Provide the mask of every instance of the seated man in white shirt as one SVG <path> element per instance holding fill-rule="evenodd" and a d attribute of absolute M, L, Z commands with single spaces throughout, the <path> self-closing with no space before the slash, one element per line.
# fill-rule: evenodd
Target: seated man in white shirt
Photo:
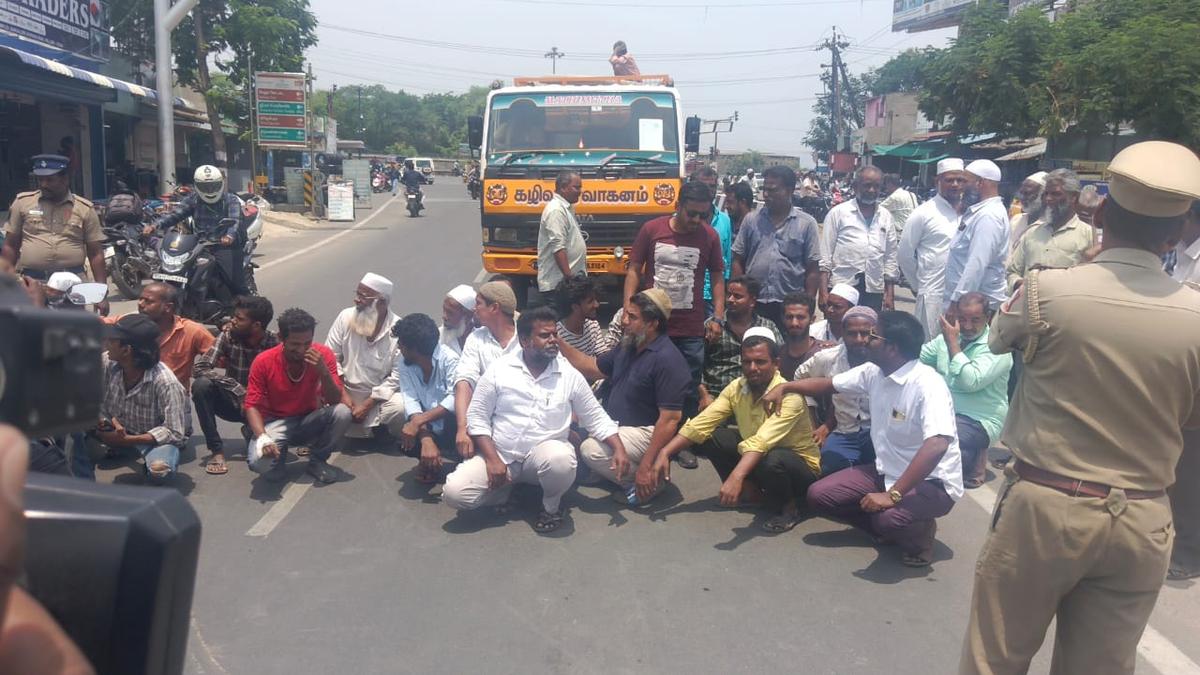
<path fill-rule="evenodd" d="M 541 535 L 557 530 L 562 523 L 561 499 L 574 481 L 577 463 L 575 450 L 568 439 L 573 414 L 594 438 L 602 439 L 612 450 L 614 474 L 620 479 L 629 469 L 629 461 L 616 424 L 603 410 L 583 376 L 559 355 L 556 339 L 557 317 L 553 310 L 544 306 L 523 313 L 516 326 L 520 350 L 500 357 L 477 381 L 466 416 L 468 433 L 480 453 L 463 462 L 446 480 L 442 501 L 457 510 L 471 510 L 485 505 L 505 505 L 515 482 L 539 484 L 543 491 L 543 508 L 532 528 Z"/>
<path fill-rule="evenodd" d="M 359 438 L 369 437 L 373 428 L 383 425 L 395 434 L 403 422 L 393 410 L 387 409 L 387 404 L 396 391 L 387 381 L 394 363 L 396 343 L 391 330 L 398 318 L 389 308 L 393 285 L 391 281 L 377 274 L 367 272 L 355 289 L 353 306 L 343 310 L 331 324 L 325 343 L 334 354 L 345 390 L 353 403 L 351 414 L 353 423 L 347 432 L 347 436 Z"/>
<path fill-rule="evenodd" d="M 876 455 L 875 464 L 849 467 L 817 481 L 808 491 L 808 504 L 814 512 L 843 518 L 876 536 L 881 542 L 896 543 L 902 550 L 902 563 L 919 568 L 931 564 L 937 518 L 946 515 L 963 493 L 962 470 L 952 398 L 944 379 L 933 369 L 918 362 L 924 333 L 919 321 L 905 312 L 883 312 L 870 342 L 870 362 L 831 378 L 814 378 L 778 385 L 762 399 L 773 410 L 787 393 L 818 395 L 840 392 L 868 395 L 873 421 L 871 434 Z"/>
<path fill-rule="evenodd" d="M 445 346 L 457 356 L 461 354 L 469 336 L 476 328 L 474 312 L 476 301 L 476 292 L 470 285 L 460 284 L 449 291 L 443 300 L 442 309 L 443 324 L 439 330 L 439 342 Z"/>
<path fill-rule="evenodd" d="M 821 307 L 824 318 L 811 324 L 808 334 L 821 342 L 841 343 L 843 338 L 843 318 L 846 312 L 852 307 L 858 306 L 859 292 L 853 287 L 845 283 L 836 285 L 827 293 L 825 305 Z"/>

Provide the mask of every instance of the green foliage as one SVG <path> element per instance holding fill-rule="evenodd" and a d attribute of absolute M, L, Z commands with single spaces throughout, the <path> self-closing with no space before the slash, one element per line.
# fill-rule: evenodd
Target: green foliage
<path fill-rule="evenodd" d="M 333 96 L 333 117 L 338 121 L 338 136 L 342 139 L 363 139 L 369 149 L 393 154 L 455 156 L 460 144 L 466 142 L 467 116 L 482 115 L 488 87 L 476 86 L 461 94 L 440 93 L 417 96 L 401 91 L 391 91 L 379 85 L 340 87 Z M 320 90 L 314 94 L 314 107 L 325 111 L 330 91 Z"/>
<path fill-rule="evenodd" d="M 724 173 L 732 175 L 736 178 L 744 175 L 747 169 L 754 169 L 757 175 L 765 168 L 765 161 L 761 152 L 752 149 L 737 155 L 731 155 L 721 161 L 722 170 Z"/>
<path fill-rule="evenodd" d="M 1009 18 L 1002 2 L 979 3 L 965 13 L 958 37 L 949 48 L 905 52 L 870 75 L 872 94 L 923 89 L 921 109 L 926 116 L 959 132 L 995 132 L 1015 136 L 1056 135 L 1072 128 L 1085 133 L 1103 133 L 1127 122 L 1143 134 L 1200 146 L 1200 52 L 1192 47 L 1200 33 L 1200 0 L 1075 0 L 1052 23 L 1039 7 L 1030 7 Z"/>

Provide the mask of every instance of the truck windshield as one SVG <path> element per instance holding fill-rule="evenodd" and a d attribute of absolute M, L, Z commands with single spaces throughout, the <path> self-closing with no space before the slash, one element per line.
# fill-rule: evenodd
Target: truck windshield
<path fill-rule="evenodd" d="M 674 97 L 670 93 L 654 92 L 620 93 L 558 93 L 497 95 L 492 99 L 486 151 L 491 159 L 498 159 L 509 153 L 536 151 L 525 162 L 548 152 L 571 153 L 597 151 L 655 154 L 662 159 L 675 159 L 678 153 L 678 131 Z"/>

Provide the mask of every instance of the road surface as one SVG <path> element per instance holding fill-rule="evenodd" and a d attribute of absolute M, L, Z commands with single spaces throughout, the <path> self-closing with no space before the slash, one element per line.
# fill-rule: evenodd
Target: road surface
<path fill-rule="evenodd" d="M 254 477 L 241 460 L 243 444 L 234 425 L 224 425 L 231 472 L 220 478 L 203 474 L 203 438 L 194 436 L 176 486 L 194 503 L 204 527 L 186 670 L 194 675 L 337 673 L 697 673 L 766 672 L 927 674 L 954 672 L 968 615 L 973 565 L 985 534 L 996 479 L 965 497 L 941 523 L 933 568 L 916 571 L 900 565 L 895 549 L 875 549 L 867 536 L 836 522 L 814 517 L 781 536 L 761 532 L 757 512 L 721 508 L 714 497 L 720 482 L 706 461 L 696 471 L 674 470 L 674 483 L 649 515 L 618 508 L 604 488 L 582 487 L 566 496 L 567 522 L 553 537 L 537 536 L 529 527 L 540 503 L 535 490 L 516 491 L 520 506 L 504 519 L 484 512 L 457 516 L 412 479 L 415 459 L 358 448 L 339 455 L 334 462 L 354 477 L 348 482 L 313 488 L 300 463 L 291 465 L 292 483 L 277 487 Z M 441 297 L 452 285 L 475 280 L 480 270 L 478 208 L 458 181 L 447 179 L 426 189 L 428 210 L 422 218 L 407 218 L 401 202 L 377 196 L 375 210 L 358 210 L 358 222 L 277 235 L 263 242 L 259 286 L 277 308 L 304 307 L 318 318 L 321 337 L 339 310 L 350 305 L 357 281 L 369 270 L 396 281 L 393 309 L 399 314 L 422 311 L 440 320 Z M 1200 591 L 1187 583 L 1165 586 L 1140 654 L 1139 672 L 1172 675 L 1200 671 Z M 101 481 L 139 482 L 134 465 L 115 465 L 100 470 Z M 1048 671 L 1048 649 L 1043 649 L 1031 672 Z"/>

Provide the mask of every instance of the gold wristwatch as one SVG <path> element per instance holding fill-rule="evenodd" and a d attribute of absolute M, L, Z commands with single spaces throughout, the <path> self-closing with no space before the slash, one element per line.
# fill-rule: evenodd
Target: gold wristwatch
<path fill-rule="evenodd" d="M 891 499 L 893 504 L 897 504 L 900 503 L 904 496 L 897 490 L 893 489 L 886 492 Z"/>

